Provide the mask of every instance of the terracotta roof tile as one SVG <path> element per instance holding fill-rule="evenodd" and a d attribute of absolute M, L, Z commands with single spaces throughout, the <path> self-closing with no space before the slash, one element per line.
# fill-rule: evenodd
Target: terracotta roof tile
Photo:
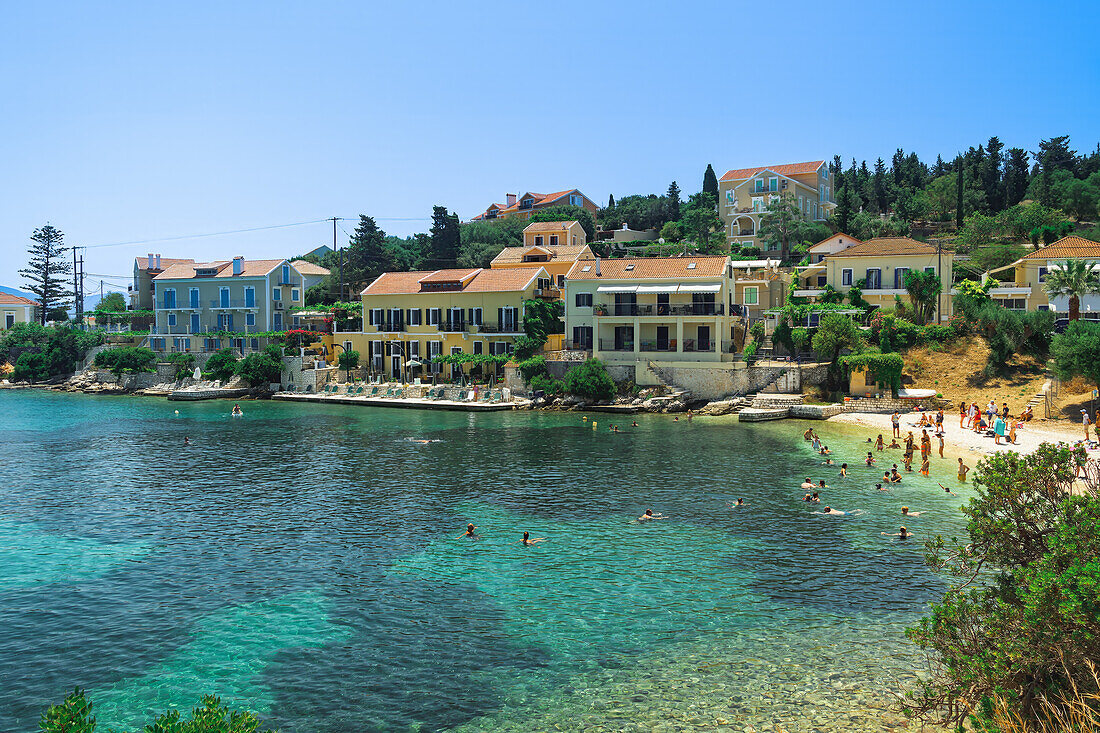
<path fill-rule="evenodd" d="M 173 265 L 194 263 L 195 261 L 189 258 L 169 258 L 163 257 L 160 259 L 161 267 L 158 269 L 164 270 Z M 139 270 L 157 269 L 156 267 L 150 268 L 148 265 L 148 256 L 135 257 L 135 261 Z"/>
<path fill-rule="evenodd" d="M 300 274 L 307 275 L 327 275 L 332 274 L 330 270 L 326 268 L 304 260 L 294 260 L 290 263 Z"/>
<path fill-rule="evenodd" d="M 886 237 L 884 238 L 873 238 L 847 248 L 839 252 L 825 255 L 826 258 L 885 256 L 920 255 L 934 255 L 938 253 L 935 245 L 925 243 L 906 237 Z M 950 253 L 945 248 L 944 253 Z"/>
<path fill-rule="evenodd" d="M 686 257 L 600 259 L 600 276 L 596 274 L 595 260 L 578 260 L 567 275 L 567 279 L 577 280 L 661 279 L 712 278 L 725 276 L 726 256 L 694 256 Z M 587 272 L 583 271 L 585 267 L 589 268 Z M 626 269 L 630 265 L 634 266 L 630 269 Z"/>
<path fill-rule="evenodd" d="M 467 281 L 479 272 L 481 268 L 466 268 L 464 269 L 443 269 L 434 271 L 420 279 L 419 282 L 424 283 L 437 283 L 460 282 Z"/>
<path fill-rule="evenodd" d="M 1058 240 L 1047 246 L 1026 255 L 1021 259 L 1049 259 L 1100 258 L 1100 243 L 1074 235 L 1070 235 Z"/>
<path fill-rule="evenodd" d="M 206 279 L 215 279 L 241 277 L 257 277 L 266 275 L 285 261 L 281 259 L 271 259 L 269 260 L 244 260 L 241 274 L 234 277 L 232 269 L 232 260 L 223 260 L 204 263 L 197 263 L 192 261 L 188 264 L 177 264 L 173 265 L 154 277 L 153 279 L 159 281 L 179 279 L 195 279 L 197 269 L 217 268 L 217 274 L 212 278 L 202 278 Z"/>
<path fill-rule="evenodd" d="M 537 245 L 538 249 L 549 252 L 552 260 L 574 261 L 583 254 L 588 245 Z M 491 261 L 493 266 L 511 263 L 521 262 L 524 255 L 537 246 L 514 246 L 505 248 Z"/>
<path fill-rule="evenodd" d="M 554 232 L 565 231 L 574 224 L 579 224 L 575 219 L 570 221 L 538 222 L 529 224 L 524 228 L 523 232 Z"/>
<path fill-rule="evenodd" d="M 0 292 L 0 305 L 18 306 L 37 305 L 36 301 L 20 296 L 3 292 Z"/>
<path fill-rule="evenodd" d="M 749 178 L 761 171 L 768 170 L 787 176 L 811 173 L 815 172 L 825 162 L 822 160 L 797 163 L 773 165 L 729 170 L 721 177 L 720 181 L 731 181 Z"/>
<path fill-rule="evenodd" d="M 516 203 L 506 207 L 495 203 L 487 207 L 485 211 L 472 218 L 478 220 L 484 217 L 490 209 L 497 208 L 500 214 L 512 213 L 520 210 L 520 203 L 525 199 L 530 198 L 534 199 L 533 207 L 546 206 L 575 191 L 581 195 L 579 189 L 574 188 L 548 194 L 544 194 L 532 192 L 527 192 L 517 198 Z"/>
<path fill-rule="evenodd" d="M 506 292 L 523 290 L 541 273 L 545 278 L 544 269 L 506 269 L 492 270 L 488 269 L 397 272 L 388 272 L 381 275 L 361 292 L 362 296 L 404 294 L 470 292 Z M 461 290 L 423 290 L 423 284 L 457 282 L 456 273 L 474 276 L 465 280 Z"/>

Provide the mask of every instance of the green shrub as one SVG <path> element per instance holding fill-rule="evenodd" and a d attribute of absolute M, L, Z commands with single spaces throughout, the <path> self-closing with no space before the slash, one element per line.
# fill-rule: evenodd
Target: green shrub
<path fill-rule="evenodd" d="M 350 371 L 359 367 L 360 359 L 360 352 L 353 350 L 345 350 L 339 355 L 338 360 L 339 368 L 343 369 L 350 374 Z"/>
<path fill-rule="evenodd" d="M 275 733 L 270 730 L 260 731 L 259 722 L 252 713 L 231 710 L 214 695 L 203 697 L 201 706 L 193 709 L 189 718 L 184 719 L 178 710 L 171 710 L 159 716 L 151 723 L 141 729 L 150 733 Z M 93 704 L 86 699 L 84 690 L 78 689 L 66 696 L 62 704 L 49 707 L 43 714 L 38 729 L 44 733 L 95 733 L 98 724 L 92 713 Z"/>
<path fill-rule="evenodd" d="M 35 382 L 47 379 L 49 375 L 46 358 L 43 354 L 35 352 L 24 352 L 17 360 L 14 366 L 13 379 L 17 381 Z"/>
<path fill-rule="evenodd" d="M 806 350 L 810 345 L 812 341 L 812 333 L 808 328 L 802 327 L 797 327 L 792 330 L 791 337 L 792 342 L 796 350 L 800 352 Z"/>
<path fill-rule="evenodd" d="M 563 394 L 566 389 L 562 380 L 555 379 L 547 374 L 535 374 L 530 381 L 530 386 L 532 390 L 537 391 L 541 390 L 548 396 L 559 396 Z"/>
<path fill-rule="evenodd" d="M 235 372 L 252 387 L 264 385 L 279 381 L 282 368 L 282 360 L 273 358 L 268 352 L 254 352 L 236 362 Z"/>
<path fill-rule="evenodd" d="M 584 362 L 573 367 L 567 371 L 563 380 L 565 391 L 572 395 L 593 400 L 609 400 L 615 395 L 615 385 L 602 362 L 594 358 L 589 358 Z"/>
<path fill-rule="evenodd" d="M 267 344 L 262 351 L 270 356 L 274 359 L 279 360 L 283 358 L 285 352 L 284 348 L 276 344 Z M 293 355 L 297 356 L 297 352 Z"/>
<path fill-rule="evenodd" d="M 524 335 L 517 337 L 514 341 L 514 358 L 518 361 L 525 361 L 529 359 L 542 348 L 546 341 L 546 337 Z"/>
<path fill-rule="evenodd" d="M 94 365 L 98 368 L 107 369 L 117 376 L 126 373 L 153 371 L 156 358 L 155 352 L 143 347 L 118 347 L 102 351 L 95 356 Z"/>
<path fill-rule="evenodd" d="M 795 348 L 792 336 L 793 331 L 788 321 L 784 319 L 780 319 L 775 328 L 772 335 L 772 340 L 774 344 L 781 345 L 785 347 L 788 351 L 793 353 Z"/>
<path fill-rule="evenodd" d="M 224 347 L 213 354 L 206 363 L 203 373 L 204 377 L 212 378 L 218 380 L 229 380 L 236 372 L 236 366 L 239 359 L 233 350 Z"/>
<path fill-rule="evenodd" d="M 761 343 L 763 342 L 766 336 L 766 327 L 764 321 L 759 320 L 752 324 L 749 330 L 751 336 L 754 342 Z"/>
<path fill-rule="evenodd" d="M 956 335 L 954 329 L 949 325 L 943 325 L 935 324 L 925 326 L 919 330 L 918 337 L 919 342 L 925 344 L 934 345 L 938 344 L 942 345 L 952 340 Z"/>
<path fill-rule="evenodd" d="M 167 361 L 175 366 L 174 378 L 177 380 L 183 379 L 192 375 L 194 370 L 196 359 L 192 353 L 177 352 L 168 355 Z"/>
<path fill-rule="evenodd" d="M 519 362 L 517 368 L 525 383 L 530 384 L 535 376 L 543 375 L 547 375 L 546 359 L 543 355 L 538 355 Z"/>
<path fill-rule="evenodd" d="M 105 335 L 102 331 L 83 331 L 66 325 L 46 327 L 36 324 L 17 324 L 0 336 L 0 351 L 16 349 L 29 349 L 44 356 L 46 373 L 42 378 L 72 373 L 91 348 L 104 342 Z"/>

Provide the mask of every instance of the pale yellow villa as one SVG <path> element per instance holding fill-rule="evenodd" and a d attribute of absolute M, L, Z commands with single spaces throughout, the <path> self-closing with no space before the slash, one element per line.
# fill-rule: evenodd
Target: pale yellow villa
<path fill-rule="evenodd" d="M 765 244 L 758 238 L 761 219 L 771 201 L 783 195 L 789 195 L 807 220 L 824 221 L 835 207 L 828 165 L 823 160 L 728 170 L 719 181 L 718 209 L 726 229 L 727 241 L 731 247 L 757 247 L 762 249 L 762 254 L 774 254 L 775 250 L 764 251 Z"/>
<path fill-rule="evenodd" d="M 35 311 L 37 307 L 37 302 L 24 297 L 2 292 L 0 292 L 0 330 L 7 330 L 20 323 L 29 323 L 34 322 Z"/>
<path fill-rule="evenodd" d="M 940 320 L 947 321 L 952 313 L 951 297 L 953 266 L 953 252 L 906 237 L 876 238 L 860 242 L 844 235 L 837 235 L 820 244 L 832 241 L 832 246 L 839 246 L 844 238 L 846 246 L 831 253 L 821 253 L 821 259 L 815 263 L 800 268 L 796 277 L 795 297 L 817 299 L 827 285 L 846 294 L 854 286 L 861 286 L 862 298 L 871 305 L 882 308 L 893 308 L 898 297 L 908 304 L 908 294 L 904 284 L 905 274 L 911 271 L 937 272 L 943 285 L 937 308 Z"/>
<path fill-rule="evenodd" d="M 564 286 L 566 277 L 575 260 L 593 257 L 591 249 L 586 243 L 586 233 L 578 220 L 531 223 L 523 230 L 524 242 L 522 246 L 504 248 L 491 262 L 491 269 L 518 268 L 536 269 L 542 267 L 549 273 L 553 288 L 560 290 L 553 296 L 560 297 L 560 291 Z"/>
<path fill-rule="evenodd" d="M 515 339 L 523 334 L 524 300 L 551 296 L 550 276 L 544 267 L 489 269 L 480 268 L 384 273 L 362 291 L 363 330 L 359 332 L 337 332 L 333 338 L 339 349 L 360 353 L 360 365 L 375 373 L 399 380 L 414 376 L 447 373 L 447 377 L 460 375 L 461 366 L 445 370 L 444 365 L 434 361 L 436 356 L 456 353 L 498 355 L 513 353 Z"/>
<path fill-rule="evenodd" d="M 1006 308 L 1014 310 L 1052 310 L 1066 314 L 1069 309 L 1068 296 L 1061 296 L 1051 300 L 1043 288 L 1048 273 L 1058 269 L 1066 260 L 1081 260 L 1100 265 L 1100 243 L 1071 235 L 1031 252 L 1012 264 L 992 270 L 986 275 L 1011 269 L 1015 271 L 1013 281 L 990 289 L 990 296 Z M 1080 309 L 1083 316 L 1093 313 L 1100 314 L 1100 295 L 1085 295 L 1080 298 Z"/>

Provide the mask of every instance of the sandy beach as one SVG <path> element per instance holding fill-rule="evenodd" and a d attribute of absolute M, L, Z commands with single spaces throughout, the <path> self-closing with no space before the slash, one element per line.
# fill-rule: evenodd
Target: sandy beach
<path fill-rule="evenodd" d="M 984 436 L 964 428 L 959 428 L 957 412 L 945 414 L 945 454 L 964 457 L 968 455 L 987 456 L 999 451 L 1012 450 L 1022 453 L 1031 453 L 1043 442 L 1056 443 L 1060 441 L 1072 442 L 1080 440 L 1083 436 L 1082 427 L 1065 421 L 1032 420 L 1016 430 L 1017 443 L 996 445 L 993 438 Z M 827 422 L 850 424 L 868 428 L 868 437 L 876 437 L 880 432 L 888 443 L 892 434 L 891 416 L 887 414 L 878 414 L 851 412 L 830 417 Z M 901 431 L 902 439 L 910 429 L 919 440 L 920 429 L 917 425 L 921 414 L 914 412 L 901 415 Z M 935 452 L 938 443 L 933 435 L 933 448 Z M 1089 451 L 1099 457 L 1100 451 Z"/>

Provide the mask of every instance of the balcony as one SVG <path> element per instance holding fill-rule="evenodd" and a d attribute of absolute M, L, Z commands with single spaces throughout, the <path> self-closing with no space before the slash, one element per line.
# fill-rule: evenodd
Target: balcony
<path fill-rule="evenodd" d="M 603 303 L 596 306 L 593 315 L 614 317 L 629 316 L 662 316 L 677 317 L 700 316 L 721 316 L 725 313 L 724 305 L 720 303 L 700 303 L 671 305 L 659 304 L 623 304 Z"/>
<path fill-rule="evenodd" d="M 717 343 L 713 340 L 684 339 L 683 351 L 686 353 L 692 352 L 696 353 L 705 352 L 714 352 L 716 344 Z"/>
<path fill-rule="evenodd" d="M 634 345 L 633 341 L 623 341 L 619 342 L 614 339 L 599 339 L 599 350 L 602 352 L 634 352 Z"/>
<path fill-rule="evenodd" d="M 449 322 L 445 321 L 438 324 L 438 328 L 439 332 L 448 333 L 458 333 L 465 332 L 467 327 L 464 321 Z"/>
<path fill-rule="evenodd" d="M 523 333 L 523 331 L 518 322 L 510 322 L 506 321 L 503 325 L 496 323 L 484 323 L 476 325 L 470 325 L 470 331 L 473 333 L 501 334 Z"/>
<path fill-rule="evenodd" d="M 677 339 L 668 339 L 663 341 L 657 340 L 642 340 L 640 347 L 641 352 L 673 352 L 677 351 Z"/>
<path fill-rule="evenodd" d="M 383 333 L 393 333 L 404 332 L 406 327 L 404 323 L 400 322 L 385 322 L 374 325 L 374 327 L 376 332 Z"/>
<path fill-rule="evenodd" d="M 561 299 L 562 295 L 559 288 L 553 286 L 546 288 L 542 288 L 536 289 L 534 294 L 536 298 L 543 298 L 555 300 Z"/>
<path fill-rule="evenodd" d="M 257 308 L 254 300 L 252 304 L 247 304 L 246 299 L 231 299 L 223 300 L 219 299 L 209 300 L 209 308 L 214 309 L 220 309 Z"/>

